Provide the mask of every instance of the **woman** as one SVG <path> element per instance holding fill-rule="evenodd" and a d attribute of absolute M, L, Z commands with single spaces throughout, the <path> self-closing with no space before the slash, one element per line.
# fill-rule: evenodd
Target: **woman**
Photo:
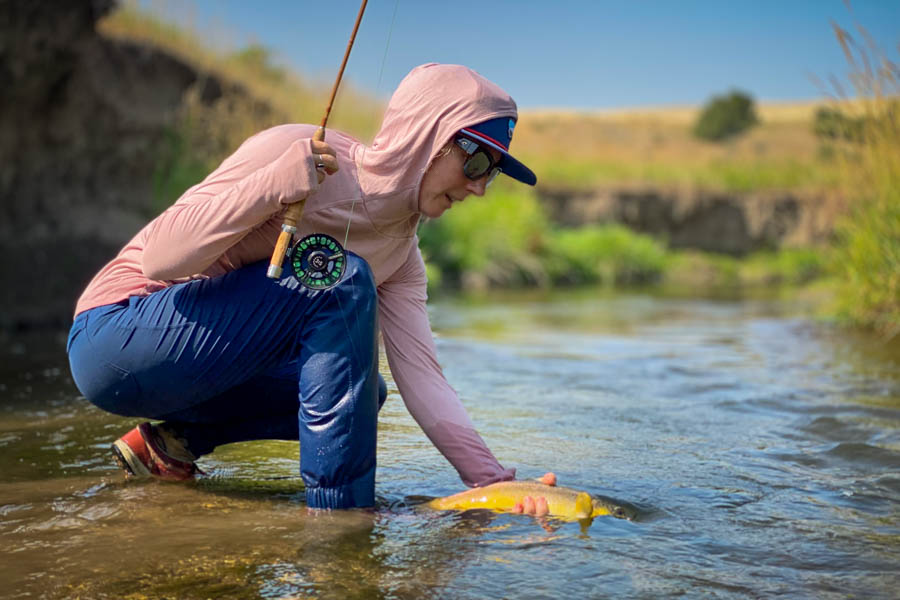
<path fill-rule="evenodd" d="M 205 179 L 144 228 L 94 278 L 78 301 L 67 348 L 75 382 L 89 401 L 114 414 L 163 420 L 160 425 L 142 424 L 115 442 L 113 449 L 126 474 L 188 480 L 198 471 L 194 460 L 222 444 L 257 439 L 300 440 L 300 467 L 310 508 L 344 508 L 374 504 L 376 421 L 387 391 L 377 372 L 377 332 L 380 325 L 390 369 L 409 412 L 470 487 L 514 478 L 515 470 L 502 467 L 481 439 L 439 367 L 426 311 L 426 275 L 415 232 L 421 216 L 435 218 L 471 194 L 480 196 L 499 171 L 533 186 L 535 175 L 507 153 L 517 114 L 515 103 L 502 89 L 464 66 L 429 64 L 415 68 L 401 83 L 389 103 L 380 132 L 369 148 L 343 133 L 329 132 L 328 143 L 311 141 L 315 126 L 283 125 L 254 135 Z M 340 282 L 328 290 L 311 290 L 300 284 L 289 267 L 278 281 L 266 278 L 266 266 L 288 204 L 307 198 L 298 236 L 322 232 L 346 243 L 347 265 Z"/>

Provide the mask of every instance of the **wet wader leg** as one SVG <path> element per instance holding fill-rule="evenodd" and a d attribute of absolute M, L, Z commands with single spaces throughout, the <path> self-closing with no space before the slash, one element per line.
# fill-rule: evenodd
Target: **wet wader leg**
<path fill-rule="evenodd" d="M 284 377 L 281 373 L 256 377 L 208 401 L 181 411 L 155 417 L 164 421 L 179 437 L 189 440 L 189 449 L 196 457 L 211 453 L 216 447 L 236 442 L 271 439 L 290 441 L 299 441 L 297 364 L 291 363 L 289 377 Z M 387 397 L 387 387 L 384 378 L 378 374 L 378 406 L 379 412 Z M 252 414 L 247 412 L 247 400 L 252 398 L 254 407 Z"/>
<path fill-rule="evenodd" d="M 342 282 L 323 293 L 323 303 L 303 326 L 299 348 L 300 412 L 299 416 L 300 470 L 306 486 L 307 502 L 310 507 L 341 508 L 374 505 L 375 458 L 378 403 L 377 343 L 376 332 L 377 304 L 373 277 L 367 263 L 351 255 Z"/>

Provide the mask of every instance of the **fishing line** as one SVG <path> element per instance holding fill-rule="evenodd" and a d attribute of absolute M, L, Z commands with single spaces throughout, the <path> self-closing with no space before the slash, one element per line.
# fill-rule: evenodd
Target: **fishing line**
<path fill-rule="evenodd" d="M 343 245 L 330 236 L 320 233 L 314 233 L 299 240 L 288 250 L 288 245 L 297 229 L 305 201 L 301 201 L 290 207 L 285 215 L 281 233 L 273 255 L 267 275 L 273 278 L 280 277 L 282 260 L 286 254 L 297 278 L 302 285 L 310 289 L 319 290 L 330 289 L 342 279 L 347 264 L 346 249 L 355 206 L 360 197 L 355 194 L 349 210 Z M 313 136 L 313 140 L 324 141 L 326 124 L 368 1 L 363 0 L 341 65 L 320 127 Z M 375 93 L 376 99 L 380 91 L 386 62 L 400 0 L 396 0 L 389 28 L 388 35 L 379 70 Z M 364 145 L 362 157 L 363 162 L 368 147 Z"/>
<path fill-rule="evenodd" d="M 399 4 L 399 0 L 396 0 L 391 22 L 389 28 L 388 35 L 380 67 L 375 90 L 375 97 L 377 98 L 380 92 L 384 68 L 389 49 Z M 343 245 L 346 248 L 352 216 L 358 197 L 354 196 L 353 202 L 351 204 Z M 363 162 L 365 156 L 366 146 L 363 151 Z"/>
<path fill-rule="evenodd" d="M 383 73 L 389 49 L 397 12 L 400 0 L 396 0 L 388 35 L 379 71 L 378 79 L 376 84 L 375 95 L 377 100 L 381 88 Z M 346 227 L 343 248 L 346 249 L 353 212 L 359 196 L 355 195 L 351 204 Z M 345 330 L 349 332 L 350 328 L 346 318 L 346 312 L 341 304 L 339 293 L 335 297 L 339 307 L 339 311 L 344 321 Z M 359 361 L 359 354 L 355 344 L 353 335 L 348 335 L 352 348 L 353 354 L 361 364 L 365 364 L 365 361 Z M 369 146 L 364 146 L 361 162 L 364 162 L 365 153 Z M 358 316 L 354 311 L 355 323 L 358 329 L 359 327 Z M 356 287 L 351 279 L 351 288 Z"/>

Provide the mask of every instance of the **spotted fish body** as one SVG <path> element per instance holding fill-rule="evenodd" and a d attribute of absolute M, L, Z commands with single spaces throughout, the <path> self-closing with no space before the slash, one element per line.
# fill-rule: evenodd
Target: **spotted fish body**
<path fill-rule="evenodd" d="M 534 498 L 543 497 L 547 500 L 550 515 L 566 519 L 577 520 L 609 515 L 621 518 L 633 518 L 633 511 L 610 500 L 591 497 L 587 492 L 530 481 L 506 481 L 472 489 L 450 496 L 430 501 L 427 506 L 439 510 L 463 510 L 479 508 L 510 512 L 517 503 L 522 504 L 527 496 Z"/>

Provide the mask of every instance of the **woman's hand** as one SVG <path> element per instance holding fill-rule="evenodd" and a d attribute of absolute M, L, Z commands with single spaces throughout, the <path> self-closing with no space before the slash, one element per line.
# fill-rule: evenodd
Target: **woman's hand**
<path fill-rule="evenodd" d="M 325 142 L 321 141 L 311 140 L 311 149 L 313 154 L 313 158 L 317 173 L 318 183 L 321 184 L 327 175 L 331 175 L 339 170 L 336 154 L 333 148 Z"/>
<path fill-rule="evenodd" d="M 516 503 L 511 512 L 541 516 L 547 515 L 549 511 L 547 500 L 542 496 L 534 498 L 529 496 L 524 498 L 523 503 Z M 549 471 L 537 481 L 549 486 L 555 486 L 557 481 L 555 474 Z"/>
<path fill-rule="evenodd" d="M 554 473 L 548 472 L 538 480 L 542 483 L 549 486 L 555 486 L 557 482 L 557 479 Z"/>

